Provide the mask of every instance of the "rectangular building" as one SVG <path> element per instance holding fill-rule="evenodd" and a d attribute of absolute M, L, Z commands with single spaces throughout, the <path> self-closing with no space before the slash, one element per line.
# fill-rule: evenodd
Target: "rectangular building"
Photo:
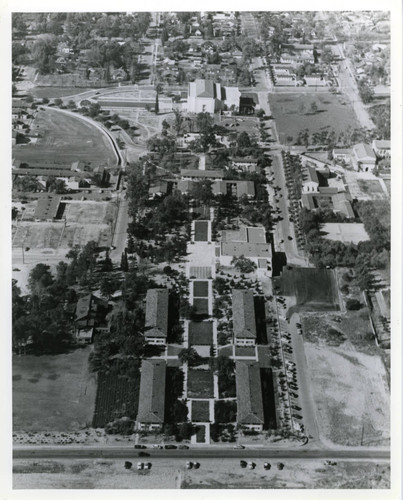
<path fill-rule="evenodd" d="M 169 293 L 168 289 L 150 289 L 147 291 L 146 302 L 145 333 L 144 335 L 147 342 L 153 344 L 166 344 L 168 329 L 168 319 L 169 297 Z"/>
<path fill-rule="evenodd" d="M 259 364 L 255 362 L 241 361 L 236 361 L 236 383 L 237 405 L 237 423 L 244 428 L 251 430 L 262 431 L 264 423 L 264 415 L 261 382 Z"/>
<path fill-rule="evenodd" d="M 252 346 L 256 344 L 256 338 L 257 334 L 256 329 L 256 323 L 254 301 L 253 292 L 250 290 L 239 290 L 235 289 L 232 293 L 232 303 L 233 325 L 234 340 L 236 345 L 243 346 Z"/>
<path fill-rule="evenodd" d="M 161 428 L 164 422 L 165 406 L 166 367 L 166 361 L 157 359 L 159 360 L 143 360 L 141 370 L 141 376 L 138 412 L 136 420 L 136 428 L 140 430 L 156 430 Z"/>

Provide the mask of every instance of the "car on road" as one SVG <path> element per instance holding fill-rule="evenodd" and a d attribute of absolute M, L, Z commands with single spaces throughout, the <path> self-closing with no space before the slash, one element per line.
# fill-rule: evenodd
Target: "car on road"
<path fill-rule="evenodd" d="M 245 449 L 245 446 L 243 445 L 239 444 L 235 446 L 234 445 L 234 449 Z"/>
<path fill-rule="evenodd" d="M 189 449 L 189 446 L 187 445 L 179 445 L 178 448 L 181 449 Z"/>
<path fill-rule="evenodd" d="M 134 448 L 137 449 L 145 449 L 148 447 L 144 445 L 135 444 L 137 445 L 134 445 Z"/>
<path fill-rule="evenodd" d="M 298 328 L 302 328 L 302 327 L 301 323 L 296 323 L 296 327 Z"/>
<path fill-rule="evenodd" d="M 337 465 L 337 462 L 331 461 L 329 460 L 325 460 L 324 464 L 326 465 L 335 466 Z"/>
<path fill-rule="evenodd" d="M 165 445 L 165 449 L 177 449 L 177 446 L 175 445 Z"/>
<path fill-rule="evenodd" d="M 152 448 L 163 449 L 163 446 L 158 444 L 154 444 L 153 446 L 152 444 Z"/>
<path fill-rule="evenodd" d="M 139 457 L 149 457 L 150 455 L 149 453 L 142 451 L 141 450 L 138 454 Z"/>

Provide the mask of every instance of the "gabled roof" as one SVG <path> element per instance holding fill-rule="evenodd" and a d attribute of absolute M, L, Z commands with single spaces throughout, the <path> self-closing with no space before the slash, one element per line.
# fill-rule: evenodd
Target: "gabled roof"
<path fill-rule="evenodd" d="M 216 87 L 213 81 L 209 80 L 196 79 L 195 83 L 196 91 L 196 97 L 200 97 L 215 98 L 217 97 L 216 91 Z"/>
<path fill-rule="evenodd" d="M 237 420 L 239 424 L 264 424 L 264 418 L 261 383 L 259 363 L 254 362 L 240 361 L 236 361 L 236 382 L 237 404 L 238 413 L 237 414 Z"/>
<path fill-rule="evenodd" d="M 358 161 L 363 161 L 368 160 L 375 161 L 376 158 L 374 153 L 370 145 L 364 143 L 360 143 L 353 146 L 353 150 L 355 154 Z"/>
<path fill-rule="evenodd" d="M 389 140 L 374 140 L 373 142 L 373 146 L 378 149 L 385 149 L 390 150 L 391 148 L 391 141 Z"/>
<path fill-rule="evenodd" d="M 141 370 L 141 378 L 140 385 L 139 402 L 137 418 L 138 422 L 147 424 L 156 423 L 161 424 L 164 422 L 165 402 L 166 370 L 166 362 L 163 360 L 143 360 Z"/>
<path fill-rule="evenodd" d="M 61 198 L 60 196 L 51 196 L 49 195 L 38 200 L 34 215 L 34 218 L 41 219 L 46 219 L 55 218 L 57 214 Z M 12 173 L 16 173 L 15 169 Z"/>
<path fill-rule="evenodd" d="M 238 290 L 234 289 L 232 293 L 232 303 L 233 325 L 233 329 L 235 338 L 249 338 L 256 339 L 256 323 L 254 302 L 253 293 L 251 290 Z"/>
<path fill-rule="evenodd" d="M 188 169 L 181 169 L 180 173 L 182 177 L 207 178 L 222 178 L 224 174 L 225 173 L 221 170 L 208 170 Z"/>
<path fill-rule="evenodd" d="M 168 311 L 169 293 L 168 289 L 148 289 L 146 299 L 145 337 L 167 337 L 168 325 Z"/>

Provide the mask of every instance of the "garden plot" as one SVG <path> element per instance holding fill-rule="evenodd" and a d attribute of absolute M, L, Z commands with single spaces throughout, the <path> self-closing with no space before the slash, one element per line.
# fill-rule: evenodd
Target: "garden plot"
<path fill-rule="evenodd" d="M 191 404 L 191 422 L 210 422 L 210 401 L 199 401 L 193 400 Z"/>

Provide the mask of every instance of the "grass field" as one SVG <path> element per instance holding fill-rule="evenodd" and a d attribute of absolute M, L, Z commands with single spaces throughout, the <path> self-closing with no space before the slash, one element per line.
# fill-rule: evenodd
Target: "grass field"
<path fill-rule="evenodd" d="M 13 355 L 13 430 L 18 431 L 71 431 L 80 429 L 91 425 L 95 404 L 96 382 L 95 375 L 88 372 L 88 359 L 90 347 L 78 349 L 68 354 L 35 356 L 29 355 L 19 357 Z"/>
<path fill-rule="evenodd" d="M 336 347 L 324 346 L 305 342 L 305 350 L 310 374 L 311 388 L 317 411 L 317 420 L 321 435 L 326 439 L 337 444 L 351 446 L 363 445 L 368 446 L 384 446 L 390 444 L 390 434 L 389 421 L 390 415 L 389 404 L 389 390 L 387 385 L 385 368 L 380 357 L 357 352 L 348 342 Z"/>
<path fill-rule="evenodd" d="M 291 94 L 270 94 L 269 101 L 273 118 L 274 118 L 281 142 L 285 142 L 286 137 L 293 137 L 293 144 L 301 130 L 308 128 L 311 133 L 320 132 L 333 129 L 338 134 L 343 131 L 349 126 L 353 128 L 359 127 L 354 111 L 347 99 L 340 95 L 305 93 L 300 93 Z M 314 114 L 310 113 L 310 107 L 315 101 L 318 111 Z"/>
<path fill-rule="evenodd" d="M 196 309 L 196 314 L 204 316 L 204 315 L 208 315 L 208 299 L 200 298 L 196 298 L 193 300 L 193 304 Z"/>
<path fill-rule="evenodd" d="M 42 138 L 35 144 L 19 145 L 13 147 L 13 158 L 26 162 L 34 161 L 38 162 L 45 161 L 51 161 L 57 158 L 58 162 L 67 164 L 77 160 L 89 161 L 95 166 L 102 164 L 108 164 L 112 166 L 116 164 L 116 158 L 109 140 L 94 126 L 77 117 L 56 111 L 56 110 L 39 111 L 33 125 L 32 130 L 41 134 Z"/>
<path fill-rule="evenodd" d="M 387 194 L 383 190 L 379 180 L 357 179 L 357 183 L 362 192 L 366 194 L 375 200 L 378 199 L 383 199 L 387 198 Z"/>
<path fill-rule="evenodd" d="M 194 369 L 190 369 L 188 373 L 188 396 L 192 398 L 209 398 L 214 397 L 213 382 L 213 373 L 209 370 Z"/>
<path fill-rule="evenodd" d="M 196 297 L 208 297 L 208 282 L 206 281 L 194 281 L 193 284 L 193 295 Z"/>
<path fill-rule="evenodd" d="M 50 99 L 73 95 L 81 93 L 93 89 L 82 87 L 51 87 L 34 87 L 28 92 L 32 95 L 37 98 L 42 98 L 46 97 Z"/>
<path fill-rule="evenodd" d="M 194 401 L 196 400 L 192 401 L 192 411 L 191 418 L 192 422 L 209 422 L 210 420 L 210 413 L 209 408 L 210 404 L 209 401 Z"/>
<path fill-rule="evenodd" d="M 195 235 L 194 240 L 197 241 L 208 241 L 208 222 L 204 221 L 195 221 Z"/>
<path fill-rule="evenodd" d="M 297 306 L 299 310 L 339 310 L 339 300 L 336 282 L 332 271 L 324 269 L 298 268 L 291 269 L 293 270 L 284 269 L 281 279 L 282 294 L 288 296 L 296 296 Z"/>

